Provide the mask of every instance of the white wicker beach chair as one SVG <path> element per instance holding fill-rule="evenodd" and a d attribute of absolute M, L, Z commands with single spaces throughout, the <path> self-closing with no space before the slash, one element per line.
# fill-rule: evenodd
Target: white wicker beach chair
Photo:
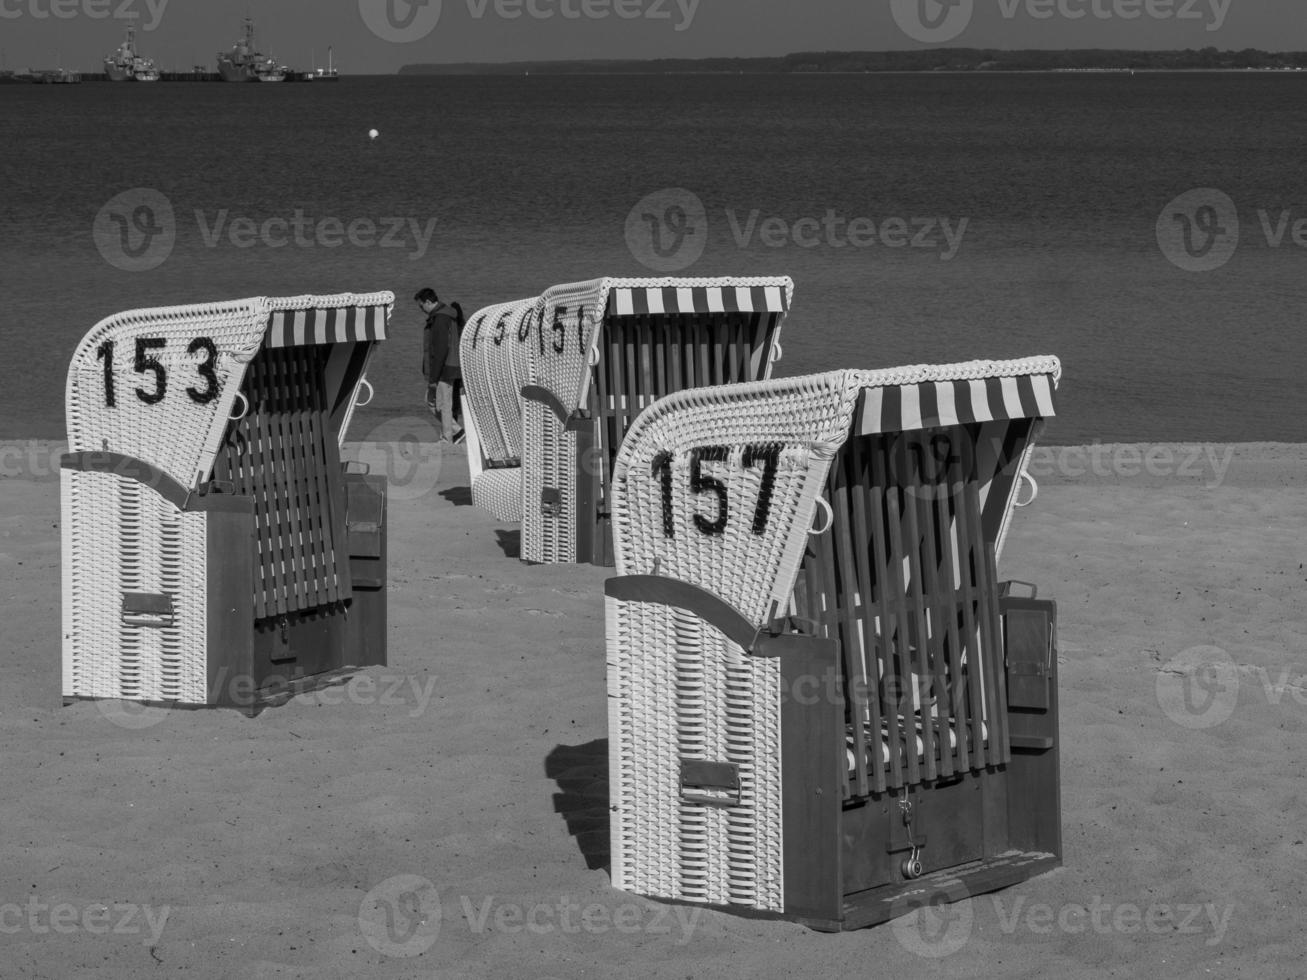
<path fill-rule="evenodd" d="M 394 296 L 388 292 L 238 301 L 126 312 L 98 323 L 78 345 L 70 365 L 66 393 L 69 452 L 62 458 L 63 632 L 63 697 L 255 707 L 330 671 L 385 661 L 385 478 L 343 472 L 339 448 L 360 396 L 373 346 L 384 338 Z"/>
<path fill-rule="evenodd" d="M 539 297 L 532 353 L 532 382 L 524 391 L 524 430 L 522 559 L 534 562 L 584 562 L 612 565 L 609 487 L 614 459 L 628 427 L 641 410 L 663 395 L 689 388 L 766 379 L 780 354 L 779 335 L 792 298 L 793 282 L 787 277 L 767 278 L 664 279 L 602 279 L 554 287 Z"/>
<path fill-rule="evenodd" d="M 1055 608 L 1048 601 L 1010 596 L 997 580 L 997 551 L 1040 420 L 1051 415 L 1060 366 L 1054 357 L 833 373 L 680 392 L 658 401 L 635 421 L 618 455 L 612 488 L 617 577 L 607 583 L 612 878 L 615 887 L 653 897 L 784 915 L 823 929 L 857 928 L 903 914 L 937 894 L 959 897 L 999 888 L 1057 865 L 1061 855 L 1056 702 Z"/>
<path fill-rule="evenodd" d="M 460 347 L 465 396 L 464 417 L 473 502 L 502 521 L 520 521 L 522 513 L 522 388 L 528 384 L 530 367 L 529 344 L 534 343 L 535 298 L 491 306 L 474 314 L 465 324 Z"/>

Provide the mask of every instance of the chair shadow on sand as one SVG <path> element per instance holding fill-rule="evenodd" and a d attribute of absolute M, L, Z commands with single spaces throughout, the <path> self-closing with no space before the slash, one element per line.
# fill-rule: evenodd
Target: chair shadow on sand
<path fill-rule="evenodd" d="M 555 811 L 564 817 L 570 834 L 575 838 L 589 870 L 610 870 L 610 852 L 608 794 L 608 739 L 604 738 L 575 746 L 557 745 L 545 760 L 545 774 L 556 781 L 560 791 L 554 795 Z"/>
<path fill-rule="evenodd" d="M 439 491 L 439 495 L 455 506 L 471 506 L 473 502 L 471 487 L 450 487 Z"/>
<path fill-rule="evenodd" d="M 496 529 L 497 543 L 507 558 L 521 558 L 521 533 L 520 529 L 507 530 L 503 529 Z"/>

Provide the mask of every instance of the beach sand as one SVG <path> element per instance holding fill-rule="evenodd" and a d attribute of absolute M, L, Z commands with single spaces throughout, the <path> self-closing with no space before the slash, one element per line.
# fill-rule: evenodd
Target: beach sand
<path fill-rule="evenodd" d="M 657 904 L 611 889 L 607 869 L 603 568 L 526 566 L 516 559 L 518 532 L 470 506 L 465 458 L 425 448 L 408 460 L 367 445 L 353 451 L 390 475 L 389 665 L 251 718 L 227 710 L 145 712 L 116 703 L 60 706 L 60 497 L 49 444 L 7 443 L 0 483 L 0 606 L 3 610 L 0 799 L 0 976 L 507 977 L 1203 977 L 1301 976 L 1307 860 L 1307 570 L 1307 446 L 1150 447 L 1043 450 L 1031 466 L 1041 487 L 1037 501 L 1016 513 L 1000 568 L 1003 577 L 1031 581 L 1059 603 L 1065 860 L 1062 869 L 936 915 L 925 911 L 870 930 L 827 936 L 790 923 Z M 388 933 L 376 916 L 389 907 L 405 913 Z M 1184 702 L 1186 664 L 1205 667 Z"/>

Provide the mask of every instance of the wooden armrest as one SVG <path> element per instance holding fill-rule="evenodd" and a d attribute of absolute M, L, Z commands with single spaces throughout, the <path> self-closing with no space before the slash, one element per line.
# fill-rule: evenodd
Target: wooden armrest
<path fill-rule="evenodd" d="M 110 473 L 136 482 L 153 490 L 179 510 L 191 512 L 229 510 L 243 512 L 253 507 L 250 498 L 231 494 L 229 485 L 223 484 L 206 485 L 191 491 L 163 470 L 144 460 L 111 451 L 80 451 L 62 454 L 60 464 L 62 469 L 86 472 Z"/>
<path fill-rule="evenodd" d="M 578 412 L 569 412 L 563 403 L 554 392 L 547 388 L 539 385 L 526 385 L 521 390 L 521 395 L 524 400 L 539 402 L 551 410 L 566 430 L 580 430 L 591 424 L 591 420 Z"/>
<path fill-rule="evenodd" d="M 770 658 L 809 650 L 813 642 L 828 643 L 824 639 L 803 634 L 777 634 L 758 626 L 732 605 L 710 591 L 682 580 L 660 575 L 647 574 L 612 577 L 605 581 L 605 595 L 622 601 L 649 602 L 689 610 L 719 630 L 750 655 Z"/>

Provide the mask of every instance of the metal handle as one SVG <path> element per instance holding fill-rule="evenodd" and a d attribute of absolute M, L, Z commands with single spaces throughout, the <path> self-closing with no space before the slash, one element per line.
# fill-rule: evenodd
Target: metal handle
<path fill-rule="evenodd" d="M 375 391 L 373 385 L 364 377 L 359 379 L 358 386 L 361 390 L 362 386 L 366 386 L 368 391 L 368 396 L 366 401 L 360 400 L 356 401 L 356 407 L 365 407 L 370 404 L 374 397 Z"/>
<path fill-rule="evenodd" d="M 1037 497 L 1039 492 L 1038 486 L 1034 478 L 1030 476 L 1027 472 L 1024 471 L 1019 474 L 1017 488 L 1017 492 L 1014 497 L 1014 505 L 1019 508 L 1023 508 L 1032 504 Z M 1020 481 L 1023 479 L 1028 481 L 1031 487 L 1031 497 L 1023 503 L 1020 500 Z"/>
<path fill-rule="evenodd" d="M 819 536 L 827 532 L 833 524 L 833 511 L 829 503 L 822 497 L 818 497 L 815 502 L 825 509 L 826 515 L 826 521 L 824 526 L 819 529 L 810 529 L 808 533 L 814 536 Z"/>

